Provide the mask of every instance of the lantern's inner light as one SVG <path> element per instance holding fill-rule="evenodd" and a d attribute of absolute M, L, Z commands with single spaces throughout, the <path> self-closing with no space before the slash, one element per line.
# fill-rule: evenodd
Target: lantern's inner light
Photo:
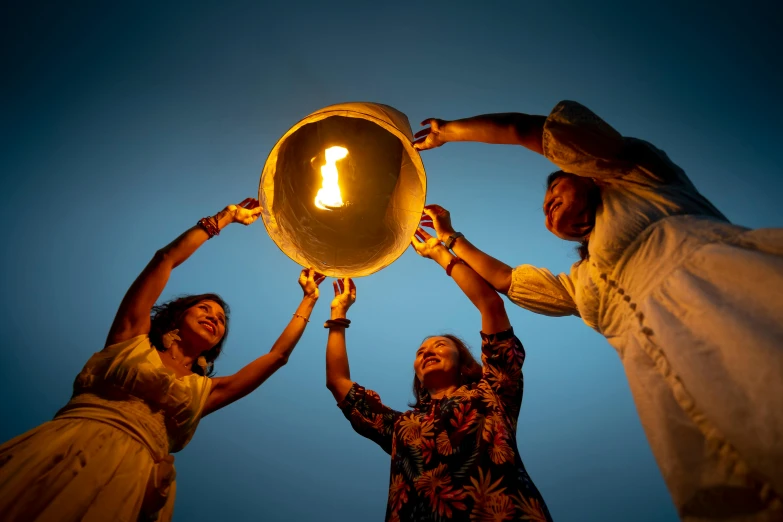
<path fill-rule="evenodd" d="M 338 181 L 338 170 L 336 164 L 337 161 L 345 158 L 348 153 L 348 149 L 338 146 L 334 146 L 325 150 L 325 164 L 321 166 L 322 183 L 322 187 L 318 192 L 315 199 L 315 204 L 319 209 L 329 210 L 344 206 Z"/>

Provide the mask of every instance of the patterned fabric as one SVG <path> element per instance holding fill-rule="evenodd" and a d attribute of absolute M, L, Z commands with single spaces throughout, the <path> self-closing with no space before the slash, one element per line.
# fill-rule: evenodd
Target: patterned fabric
<path fill-rule="evenodd" d="M 423 403 L 421 407 L 401 413 L 385 406 L 377 394 L 355 383 L 339 406 L 357 433 L 375 442 L 391 455 L 391 473 L 386 521 L 400 521 L 525 520 L 541 522 L 552 520 L 543 499 L 525 470 L 517 449 L 516 430 L 523 392 L 522 367 L 526 353 L 512 329 L 492 335 L 482 334 L 483 377 L 478 383 L 462 386 L 448 397 Z"/>
<path fill-rule="evenodd" d="M 75 380 L 73 397 L 54 419 L 0 445 L 0 511 L 3 522 L 138 522 L 141 513 L 158 522 L 169 522 L 172 518 L 176 487 L 173 459 L 168 453 L 181 450 L 188 442 L 195 431 L 211 387 L 210 379 L 195 374 L 181 379 L 164 366 L 157 351 L 151 344 L 146 334 L 108 347 L 92 356 Z"/>

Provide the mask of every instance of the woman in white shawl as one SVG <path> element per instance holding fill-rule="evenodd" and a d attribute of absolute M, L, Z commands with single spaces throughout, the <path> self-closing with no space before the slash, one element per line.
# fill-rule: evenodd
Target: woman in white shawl
<path fill-rule="evenodd" d="M 664 152 L 642 140 L 624 137 L 580 103 L 565 101 L 558 104 L 548 117 L 516 113 L 494 114 L 452 121 L 426 119 L 414 145 L 422 151 L 454 140 L 521 145 L 547 157 L 562 170 L 550 175 L 544 200 L 545 226 L 560 239 L 580 242 L 580 258 L 568 274 L 555 275 L 545 269 L 522 264 L 514 269 L 478 250 L 452 227 L 448 211 L 435 205 L 426 208 L 425 224 L 435 229 L 440 239 L 498 290 L 524 309 L 551 316 L 575 315 L 607 338 L 622 360 L 640 418 L 660 468 L 682 520 L 783 520 L 783 229 L 750 230 L 730 223 L 697 189 Z"/>

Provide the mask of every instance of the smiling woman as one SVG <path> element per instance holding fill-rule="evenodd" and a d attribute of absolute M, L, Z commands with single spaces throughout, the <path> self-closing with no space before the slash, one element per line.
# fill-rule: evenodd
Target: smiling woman
<path fill-rule="evenodd" d="M 213 378 L 214 364 L 222 350 L 228 333 L 229 306 L 216 294 L 189 295 L 154 307 L 174 268 L 186 260 L 199 247 L 230 223 L 252 224 L 262 212 L 256 200 L 247 199 L 238 205 L 230 205 L 215 216 L 204 218 L 156 254 L 126 293 L 111 327 L 104 348 L 91 357 L 75 380 L 72 399 L 48 422 L 0 446 L 0 511 L 5 522 L 109 520 L 170 522 L 172 516 L 176 487 L 173 453 L 187 446 L 202 417 L 239 399 L 256 389 L 286 362 L 304 331 L 324 277 L 309 268 L 302 271 L 298 279 L 304 295 L 289 324 L 269 351 L 233 375 Z"/>
<path fill-rule="evenodd" d="M 661 150 L 642 139 L 623 136 L 589 109 L 574 101 L 562 101 L 546 116 L 511 113 L 485 115 L 453 121 L 425 120 L 429 128 L 417 133 L 416 147 L 422 151 L 454 140 L 520 145 L 545 156 L 561 169 L 550 176 L 544 201 L 545 227 L 561 239 L 580 242 L 580 258 L 566 275 L 525 264 L 514 269 L 476 248 L 463 236 L 452 245 L 455 252 L 513 302 L 532 311 L 551 316 L 576 315 L 606 338 L 619 354 L 647 437 L 681 518 L 688 521 L 723 520 L 765 521 L 783 518 L 783 228 L 751 229 L 733 224 L 698 191 L 684 171 Z M 440 239 L 456 237 L 449 212 L 434 204 L 425 209 Z"/>
<path fill-rule="evenodd" d="M 335 284 L 335 298 L 332 303 L 332 316 L 325 326 L 329 328 L 326 356 L 327 384 L 343 413 L 357 433 L 377 443 L 391 457 L 389 494 L 386 515 L 386 521 L 419 520 L 524 520 L 551 521 L 546 504 L 524 467 L 517 446 L 516 432 L 523 391 L 522 367 L 526 354 L 510 323 L 502 300 L 495 290 L 471 268 L 449 252 L 445 245 L 419 228 L 413 243 L 416 252 L 439 263 L 481 313 L 482 366 L 475 360 L 463 341 L 450 335 L 428 337 L 418 348 L 413 364 L 415 402 L 408 411 L 401 412 L 384 405 L 377 394 L 352 381 L 348 361 L 345 330 L 350 324 L 345 315 L 356 298 L 356 287 L 350 279 Z"/>

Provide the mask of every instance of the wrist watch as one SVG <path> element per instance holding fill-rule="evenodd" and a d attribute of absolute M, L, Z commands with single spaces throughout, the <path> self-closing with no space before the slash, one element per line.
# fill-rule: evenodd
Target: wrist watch
<path fill-rule="evenodd" d="M 447 249 L 451 250 L 456 240 L 460 238 L 464 237 L 464 234 L 460 232 L 456 232 L 452 234 L 451 234 L 444 243 Z"/>

